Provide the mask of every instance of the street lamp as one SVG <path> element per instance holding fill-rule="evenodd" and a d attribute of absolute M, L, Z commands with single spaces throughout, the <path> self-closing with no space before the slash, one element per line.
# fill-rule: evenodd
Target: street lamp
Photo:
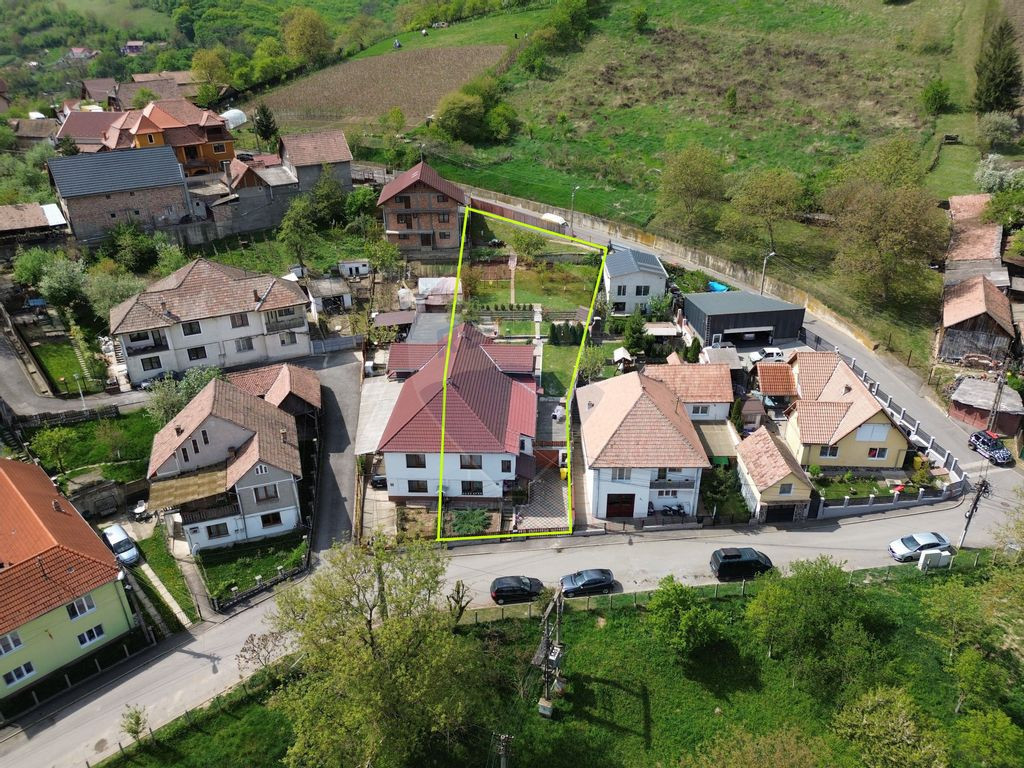
<path fill-rule="evenodd" d="M 82 405 L 82 410 L 85 411 L 86 409 L 86 404 L 84 399 L 84 395 L 81 384 L 81 375 L 78 373 L 74 373 L 74 378 L 76 382 L 80 396 Z"/>
<path fill-rule="evenodd" d="M 763 262 L 761 281 L 760 290 L 760 294 L 763 295 L 765 286 L 766 278 L 766 267 L 769 259 L 776 256 L 775 250 L 770 250 L 765 256 Z"/>
<path fill-rule="evenodd" d="M 574 215 L 575 195 L 577 191 L 581 188 L 578 184 L 572 189 L 571 196 L 570 225 L 570 235 L 573 236 L 575 235 L 574 228 Z"/>

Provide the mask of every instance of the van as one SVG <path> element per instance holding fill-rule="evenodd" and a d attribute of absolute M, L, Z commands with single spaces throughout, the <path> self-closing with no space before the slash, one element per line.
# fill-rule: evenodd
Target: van
<path fill-rule="evenodd" d="M 102 530 L 105 542 L 114 553 L 116 558 L 121 565 L 130 566 L 136 564 L 140 559 L 140 552 L 131 538 L 120 524 L 114 524 Z"/>
<path fill-rule="evenodd" d="M 712 554 L 710 561 L 712 574 L 722 581 L 751 579 L 772 569 L 772 562 L 766 555 L 752 548 L 723 548 L 715 550 Z"/>

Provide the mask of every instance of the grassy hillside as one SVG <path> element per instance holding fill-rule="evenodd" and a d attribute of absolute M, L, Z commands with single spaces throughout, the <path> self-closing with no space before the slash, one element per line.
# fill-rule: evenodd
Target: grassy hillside
<path fill-rule="evenodd" d="M 69 10 L 78 12 L 84 15 L 91 14 L 112 28 L 153 30 L 169 34 L 173 26 L 169 15 L 153 9 L 139 5 L 131 0 L 63 0 L 63 5 Z"/>

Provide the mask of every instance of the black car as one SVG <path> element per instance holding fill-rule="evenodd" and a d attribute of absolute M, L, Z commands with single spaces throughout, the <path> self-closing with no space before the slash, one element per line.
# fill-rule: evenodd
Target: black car
<path fill-rule="evenodd" d="M 385 475 L 372 475 L 370 482 L 371 487 L 375 489 L 387 489 L 387 479 Z"/>
<path fill-rule="evenodd" d="M 587 594 L 608 594 L 614 586 L 614 578 L 612 572 L 607 569 L 588 569 L 561 577 L 560 583 L 564 596 L 569 598 Z"/>
<path fill-rule="evenodd" d="M 723 548 L 715 550 L 711 555 L 710 564 L 712 573 L 721 581 L 748 579 L 753 578 L 772 569 L 773 565 L 770 559 L 764 554 L 752 548 Z"/>
<path fill-rule="evenodd" d="M 513 602 L 528 602 L 536 599 L 543 589 L 543 585 L 540 580 L 521 576 L 508 576 L 495 579 L 491 584 L 490 593 L 492 600 L 500 605 Z"/>
<path fill-rule="evenodd" d="M 997 465 L 1014 463 L 1013 455 L 1006 448 L 995 433 L 988 431 L 977 431 L 970 435 L 968 442 L 970 448 Z"/>

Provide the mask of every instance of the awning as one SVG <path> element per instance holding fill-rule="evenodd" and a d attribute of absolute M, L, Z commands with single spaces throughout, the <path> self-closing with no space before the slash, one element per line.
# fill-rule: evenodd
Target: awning
<path fill-rule="evenodd" d="M 693 424 L 697 431 L 706 452 L 713 463 L 724 463 L 715 459 L 722 458 L 727 459 L 737 456 L 736 444 L 737 440 L 734 429 L 728 422 L 720 421 L 711 422 L 703 421 L 694 421 Z"/>
<path fill-rule="evenodd" d="M 360 397 L 360 404 L 355 449 L 357 455 L 376 452 L 382 436 L 393 411 L 403 384 L 382 376 L 368 378 L 363 381 Z"/>
<path fill-rule="evenodd" d="M 760 326 L 756 327 L 747 327 L 726 329 L 722 332 L 728 334 L 737 333 L 749 333 L 770 332 L 774 332 L 774 326 Z"/>
<path fill-rule="evenodd" d="M 226 491 L 226 465 L 220 464 L 213 467 L 162 480 L 151 482 L 148 508 L 155 510 L 175 508 L 192 501 L 218 496 Z"/>

